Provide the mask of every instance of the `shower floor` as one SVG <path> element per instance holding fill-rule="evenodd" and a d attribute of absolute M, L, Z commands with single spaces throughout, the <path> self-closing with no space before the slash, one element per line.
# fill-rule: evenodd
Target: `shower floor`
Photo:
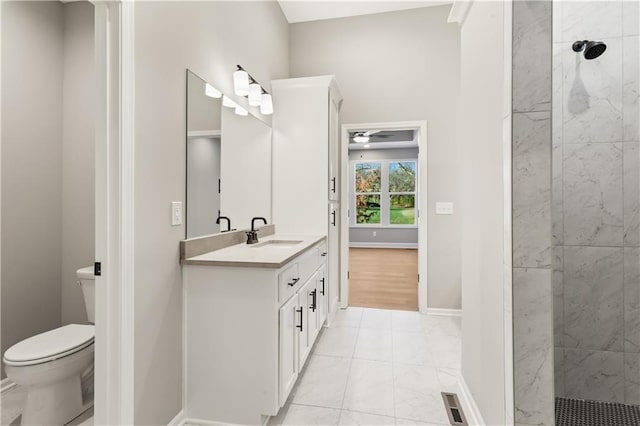
<path fill-rule="evenodd" d="M 640 406 L 594 401 L 563 398 L 556 398 L 555 405 L 556 426 L 640 426 Z"/>

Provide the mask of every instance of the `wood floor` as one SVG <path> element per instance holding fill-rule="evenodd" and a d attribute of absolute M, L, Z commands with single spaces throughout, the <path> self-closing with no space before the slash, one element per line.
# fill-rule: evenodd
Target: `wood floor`
<path fill-rule="evenodd" d="M 418 287 L 417 283 L 418 267 L 418 250 L 412 249 L 349 248 L 349 306 L 416 311 L 418 310 Z"/>

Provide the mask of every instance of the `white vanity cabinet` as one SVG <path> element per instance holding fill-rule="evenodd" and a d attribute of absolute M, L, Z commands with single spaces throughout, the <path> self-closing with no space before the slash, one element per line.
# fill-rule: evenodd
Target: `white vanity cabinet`
<path fill-rule="evenodd" d="M 251 267 L 219 266 L 184 262 L 183 271 L 184 297 L 184 362 L 185 374 L 184 395 L 186 417 L 193 420 L 250 425 L 264 423 L 268 416 L 274 416 L 285 403 L 327 317 L 328 302 L 326 297 L 328 285 L 326 272 L 326 239 L 318 237 L 313 244 L 278 268 L 262 265 Z"/>
<path fill-rule="evenodd" d="M 328 235 L 327 271 L 330 277 L 326 280 L 330 283 L 324 294 L 328 299 L 329 313 L 333 314 L 338 308 L 339 295 L 340 233 L 341 212 L 339 202 L 341 180 L 339 111 L 342 100 L 335 76 L 319 76 L 272 81 L 274 112 L 272 121 L 273 131 L 273 178 L 272 182 L 273 192 L 272 204 L 273 220 L 284 233 L 318 233 Z"/>

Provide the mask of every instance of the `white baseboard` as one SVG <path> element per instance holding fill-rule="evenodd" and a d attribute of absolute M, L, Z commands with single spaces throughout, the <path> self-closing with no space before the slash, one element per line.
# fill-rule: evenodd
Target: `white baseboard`
<path fill-rule="evenodd" d="M 168 424 L 167 426 L 181 426 L 185 424 L 186 417 L 184 411 L 185 410 L 181 410 Z"/>
<path fill-rule="evenodd" d="M 381 243 L 373 242 L 350 242 L 349 245 L 350 248 L 386 248 L 409 249 L 418 249 L 418 243 L 389 243 L 379 242 Z"/>
<path fill-rule="evenodd" d="M 466 408 L 465 413 L 469 425 L 474 426 L 485 426 L 486 424 L 483 419 L 479 408 L 476 403 L 470 390 L 467 385 L 465 380 L 461 373 L 458 373 L 458 380 L 461 393 L 459 396 L 464 407 Z"/>
<path fill-rule="evenodd" d="M 178 426 L 243 426 L 239 424 L 234 424 L 225 422 L 221 422 L 206 420 L 197 419 L 189 418 L 184 418 Z M 266 424 L 270 418 L 268 416 L 264 423 Z"/>
<path fill-rule="evenodd" d="M 0 383 L 0 393 L 3 393 L 10 390 L 11 389 L 17 385 L 10 379 L 8 378 L 4 378 Z"/>
<path fill-rule="evenodd" d="M 460 309 L 453 309 L 433 308 L 428 308 L 427 310 L 427 314 L 429 315 L 448 316 L 461 317 L 462 315 L 462 310 Z"/>

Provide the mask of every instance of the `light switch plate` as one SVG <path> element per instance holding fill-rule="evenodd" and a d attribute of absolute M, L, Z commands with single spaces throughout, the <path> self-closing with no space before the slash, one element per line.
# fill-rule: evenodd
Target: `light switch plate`
<path fill-rule="evenodd" d="M 182 202 L 178 201 L 173 201 L 175 202 L 171 202 L 171 225 L 173 226 L 177 226 L 182 225 Z"/>
<path fill-rule="evenodd" d="M 439 215 L 452 215 L 453 213 L 453 203 L 449 202 L 436 202 L 436 214 Z"/>

